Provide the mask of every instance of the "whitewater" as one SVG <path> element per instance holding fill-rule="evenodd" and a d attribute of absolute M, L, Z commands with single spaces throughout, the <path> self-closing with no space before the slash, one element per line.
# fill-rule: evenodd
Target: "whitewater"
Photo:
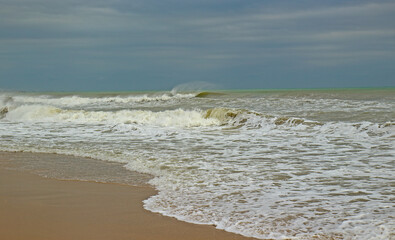
<path fill-rule="evenodd" d="M 120 163 L 127 170 L 125 175 L 137 172 L 151 177 L 130 184 L 150 184 L 158 190 L 158 194 L 146 200 L 143 205 L 147 210 L 197 224 L 210 224 L 227 231 L 263 239 L 395 239 L 395 88 L 385 89 L 294 90 L 261 90 L 247 91 L 183 92 L 61 93 L 43 93 L 0 91 L 0 151 L 50 153 L 87 157 L 100 161 Z M 69 162 L 76 167 L 89 164 L 84 170 L 86 175 L 95 176 L 97 181 L 122 182 L 117 173 L 110 174 L 104 178 L 95 167 L 95 161 L 83 162 Z M 75 177 L 67 173 L 67 168 L 57 164 L 51 171 L 60 178 L 83 180 L 84 176 Z M 39 163 L 25 163 L 32 167 L 40 168 Z"/>

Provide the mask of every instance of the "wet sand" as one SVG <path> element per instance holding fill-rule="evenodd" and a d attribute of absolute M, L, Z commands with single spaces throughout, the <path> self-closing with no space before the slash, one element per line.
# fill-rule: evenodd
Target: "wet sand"
<path fill-rule="evenodd" d="M 155 193 L 155 190 L 149 187 L 135 187 L 118 184 L 60 180 L 41 177 L 30 173 L 7 169 L 0 164 L 0 239 L 15 240 L 19 239 L 28 240 L 61 240 L 65 239 L 72 240 L 110 240 L 135 239 L 139 240 L 152 239 L 172 240 L 183 239 L 253 239 L 216 229 L 212 226 L 191 224 L 179 221 L 173 218 L 167 217 L 144 210 L 142 201 Z"/>

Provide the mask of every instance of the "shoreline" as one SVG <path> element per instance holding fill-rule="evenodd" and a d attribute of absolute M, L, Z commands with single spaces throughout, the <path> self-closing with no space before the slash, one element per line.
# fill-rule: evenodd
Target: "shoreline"
<path fill-rule="evenodd" d="M 35 240 L 44 239 L 50 240 L 77 239 L 95 240 L 147 239 L 225 239 L 241 240 L 246 239 L 255 239 L 217 229 L 213 226 L 188 223 L 169 217 L 147 211 L 143 207 L 143 200 L 157 193 L 152 187 L 142 186 L 138 187 L 114 183 L 101 183 L 89 181 L 67 180 L 61 180 L 43 177 L 28 171 L 21 171 L 7 168 L 10 162 L 6 162 L 3 156 L 0 160 L 0 213 L 0 238 L 12 240 L 23 239 Z"/>

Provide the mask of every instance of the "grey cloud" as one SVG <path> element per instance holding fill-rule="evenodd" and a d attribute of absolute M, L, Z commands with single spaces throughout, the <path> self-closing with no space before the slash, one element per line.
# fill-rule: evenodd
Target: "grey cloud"
<path fill-rule="evenodd" d="M 158 78 L 165 76 L 173 78 L 169 83 L 180 82 L 184 79 L 195 78 L 192 80 L 217 79 L 233 81 L 244 76 L 254 76 L 250 84 L 258 86 L 259 76 L 279 77 L 289 70 L 289 76 L 284 74 L 284 82 L 291 81 L 291 74 L 302 78 L 304 70 L 317 71 L 324 66 L 336 70 L 358 65 L 372 65 L 373 72 L 382 67 L 382 61 L 395 62 L 395 48 L 394 44 L 395 32 L 395 3 L 389 2 L 349 1 L 346 5 L 342 2 L 300 1 L 299 5 L 293 2 L 249 1 L 183 1 L 179 0 L 149 1 L 128 1 L 124 0 L 102 1 L 12 0 L 0 0 L 0 65 L 4 66 L 0 72 L 0 78 L 13 77 L 22 78 L 23 71 L 17 73 L 18 66 L 29 66 L 29 71 L 46 71 L 56 75 L 56 71 L 66 71 L 70 75 L 81 73 L 86 79 L 96 77 L 101 74 L 105 77 L 115 75 L 122 79 L 128 79 L 135 75 L 141 78 Z"/>

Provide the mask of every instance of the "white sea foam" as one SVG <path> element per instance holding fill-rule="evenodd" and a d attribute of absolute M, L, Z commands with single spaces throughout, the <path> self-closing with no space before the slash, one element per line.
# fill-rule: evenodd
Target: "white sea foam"
<path fill-rule="evenodd" d="M 155 112 L 146 110 L 95 111 L 75 110 L 68 110 L 46 105 L 34 105 L 9 106 L 3 114 L 6 120 L 17 122 L 73 122 L 83 124 L 95 124 L 99 123 L 114 124 L 144 124 L 167 127 L 170 126 L 187 127 L 210 126 L 215 125 L 220 126 L 256 128 L 284 129 L 292 127 L 295 130 L 300 130 L 313 129 L 325 133 L 335 132 L 337 131 L 346 134 L 388 133 L 390 129 L 394 129 L 393 123 L 378 124 L 374 124 L 367 122 L 357 124 L 347 123 L 338 124 L 336 123 L 328 123 L 324 124 L 299 118 L 287 117 L 281 116 L 277 117 L 260 113 L 239 109 L 214 108 L 206 110 L 186 110 L 180 109 Z"/>
<path fill-rule="evenodd" d="M 277 100 L 261 95 L 246 98 L 232 95 L 218 99 L 212 98 L 185 98 L 179 101 L 166 100 L 166 107 L 145 105 L 140 109 L 115 108 L 91 109 L 90 104 L 99 106 L 100 97 L 81 96 L 92 99 L 92 103 L 82 107 L 82 102 L 75 105 L 56 103 L 44 100 L 40 102 L 23 102 L 12 95 L 0 103 L 8 109 L 0 120 L 0 150 L 48 152 L 69 154 L 125 163 L 128 169 L 151 174 L 155 177 L 149 182 L 158 189 L 160 193 L 143 202 L 146 209 L 186 221 L 203 224 L 214 224 L 218 228 L 260 238 L 327 239 L 390 239 L 394 237 L 395 228 L 392 184 L 393 180 L 395 152 L 395 125 L 392 119 L 395 101 L 368 101 L 348 99 L 327 99 L 333 106 L 328 109 L 326 99 L 314 100 L 276 96 Z M 345 121 L 338 111 L 346 107 L 349 120 Z M 49 95 L 49 99 L 58 98 Z"/>
<path fill-rule="evenodd" d="M 182 126 L 187 127 L 219 125 L 219 120 L 212 118 L 204 118 L 202 111 L 188 111 L 180 109 L 157 112 L 140 110 L 122 110 L 114 112 L 98 111 L 70 110 L 66 110 L 50 106 L 36 105 L 23 105 L 18 107 L 10 109 L 6 115 L 5 119 L 10 121 L 19 122 L 73 122 L 83 124 L 95 124 L 99 123 L 114 124 L 143 124 L 159 126 Z"/>
<path fill-rule="evenodd" d="M 102 106 L 106 104 L 110 104 L 114 105 L 119 104 L 131 104 L 135 103 L 156 102 L 160 102 L 173 100 L 178 99 L 193 98 L 196 94 L 191 93 L 189 94 L 174 94 L 165 93 L 152 95 L 147 94 L 129 95 L 108 96 L 106 95 L 94 97 L 80 96 L 76 95 L 66 96 L 37 95 L 17 95 L 12 97 L 14 102 L 21 104 L 38 104 L 51 105 L 59 107 L 71 107 L 91 105 L 95 105 Z"/>

